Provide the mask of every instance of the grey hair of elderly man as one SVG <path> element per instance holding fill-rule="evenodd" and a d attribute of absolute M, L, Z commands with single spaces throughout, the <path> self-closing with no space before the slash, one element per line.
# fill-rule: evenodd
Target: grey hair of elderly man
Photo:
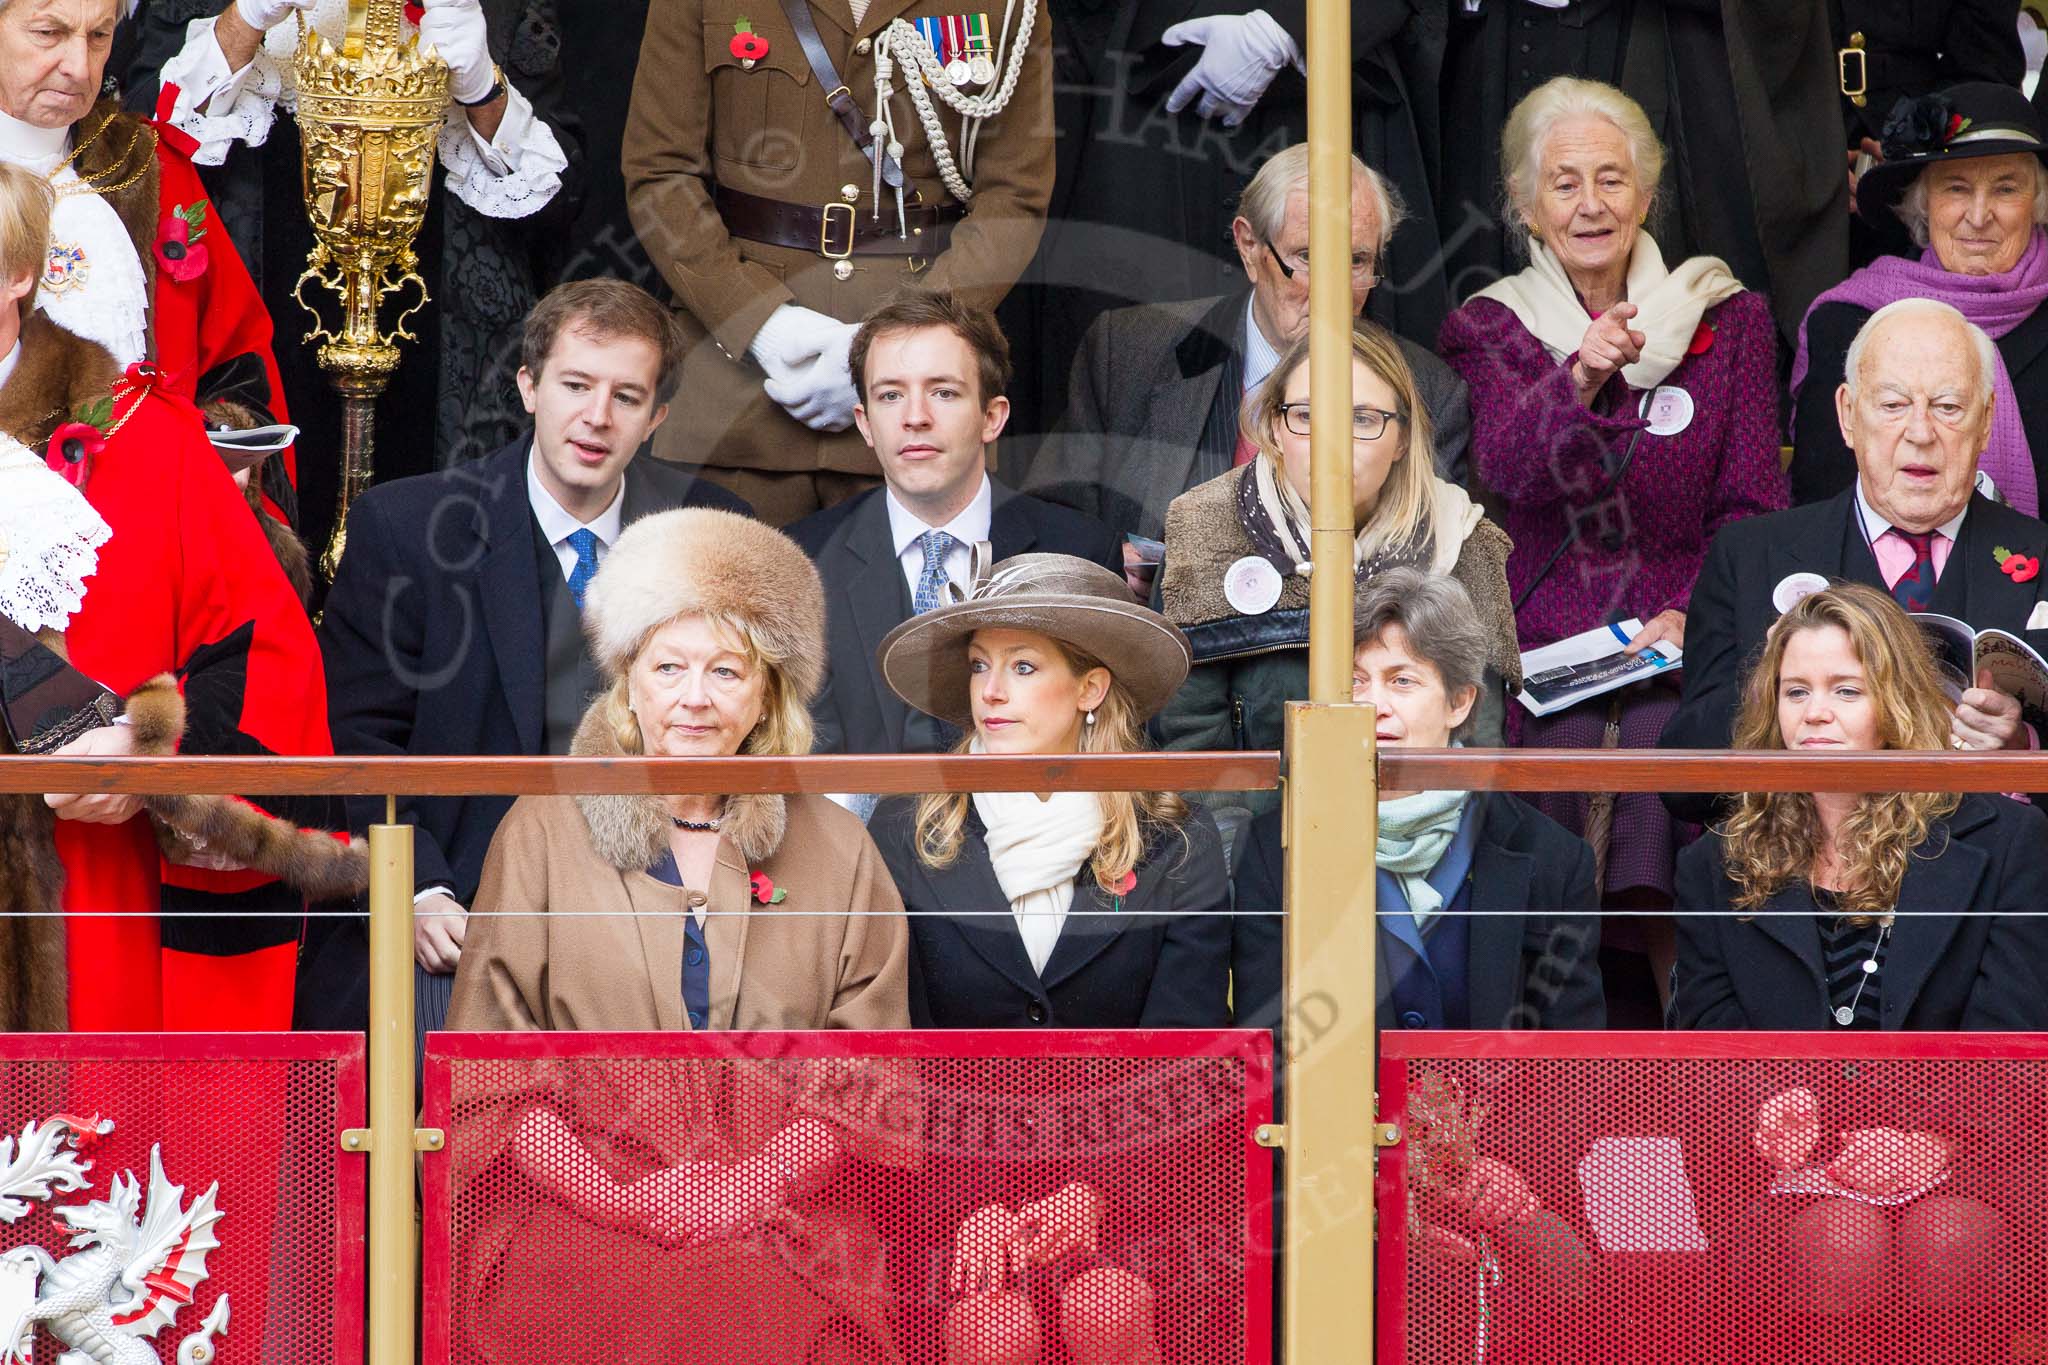
<path fill-rule="evenodd" d="M 1950 305 L 1921 297 L 1897 301 L 1875 311 L 1859 330 L 1847 351 L 1844 382 L 1837 391 L 1837 414 L 1843 440 L 1856 455 L 1860 490 L 1869 507 L 1902 532 L 1929 532 L 1953 519 L 1968 503 L 1991 428 L 1998 354 L 1990 337 Z"/>

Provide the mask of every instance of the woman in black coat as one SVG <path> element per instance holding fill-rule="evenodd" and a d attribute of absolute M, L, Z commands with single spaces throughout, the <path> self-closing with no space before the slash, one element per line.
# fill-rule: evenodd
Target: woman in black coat
<path fill-rule="evenodd" d="M 2048 1030 L 2048 922 L 2036 916 L 2048 899 L 2048 819 L 2036 808 L 1996 796 L 1926 793 L 1745 793 L 1729 818 L 1681 855 L 1678 882 L 1679 937 L 1670 1020 L 1676 1027 L 1730 1029 Z M 1880 748 L 1940 750 L 1949 743 L 1950 707 L 1921 632 L 1887 595 L 1865 585 L 1841 585 L 1805 598 L 1775 624 L 1746 689 L 1734 740 L 1738 749 L 1786 748 L 1813 753 Z"/>
<path fill-rule="evenodd" d="M 917 1027 L 1218 1028 L 1228 1024 L 1229 886 L 1219 838 L 1211 819 L 1170 793 L 982 793 L 940 793 L 882 804 L 869 827 L 911 914 L 910 1012 Z M 1174 1163 L 1186 1148 L 1157 1123 L 1130 1133 L 1093 1124 L 1088 1096 L 1063 1095 L 1037 1070 L 1014 1068 L 978 1072 L 973 1106 L 1026 1135 L 1061 1124 L 1059 1149 L 1044 1159 L 926 1163 L 925 1182 L 977 1206 L 949 1232 L 954 1246 L 944 1333 L 949 1362 L 1041 1360 L 1054 1333 L 1075 1365 L 1152 1365 L 1193 1355 L 1202 1322 L 1234 1310 L 1196 1263 L 1157 1241 L 1186 1173 Z M 892 630 L 879 649 L 883 678 L 908 704 L 964 730 L 963 752 L 1023 755 L 1132 752 L 1143 748 L 1143 727 L 1187 676 L 1188 641 L 1159 615 L 1135 604 L 1119 573 L 1073 556 L 1029 553 L 1000 562 L 965 601 L 914 617 Z M 1056 1312 L 1025 1291 L 1048 1280 L 1058 1286 Z"/>

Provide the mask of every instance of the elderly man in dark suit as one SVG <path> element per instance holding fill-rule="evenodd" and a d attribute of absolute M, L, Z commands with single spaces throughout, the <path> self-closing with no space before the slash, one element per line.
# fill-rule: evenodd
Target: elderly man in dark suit
<path fill-rule="evenodd" d="M 1306 144 L 1297 144 L 1271 157 L 1247 186 L 1231 229 L 1249 287 L 1230 296 L 1124 308 L 1103 314 L 1090 329 L 1074 363 L 1067 413 L 1036 455 L 1022 484 L 1025 490 L 1100 518 L 1122 535 L 1161 540 L 1167 506 L 1181 493 L 1249 460 L 1238 431 L 1239 406 L 1307 325 L 1308 165 Z M 1385 180 L 1353 157 L 1352 290 L 1354 308 L 1362 315 L 1404 210 Z M 1438 471 L 1452 482 L 1463 482 L 1470 425 L 1466 384 L 1432 353 L 1404 338 L 1400 342 L 1435 427 Z M 1144 552 L 1133 546 L 1126 555 L 1135 574 Z"/>
<path fill-rule="evenodd" d="M 1853 486 L 1829 500 L 1731 524 L 1716 534 L 1692 593 L 1685 634 L 1682 701 L 1661 735 L 1663 748 L 1727 748 L 1747 671 L 1770 626 L 1798 597 L 1836 581 L 1862 582 L 1887 590 L 1909 611 L 1945 614 L 1978 629 L 1997 628 L 2023 636 L 2036 650 L 2048 650 L 2048 610 L 2039 563 L 2048 553 L 2048 526 L 1975 492 L 1977 464 L 1991 429 L 1996 351 L 1987 335 L 1946 303 L 1908 298 L 1875 311 L 1851 343 L 1836 408 L 1844 440 L 1855 453 L 1858 475 Z M 1961 692 L 1951 727 L 1954 748 L 1975 750 L 2038 747 L 2042 733 L 2022 715 L 2020 703 L 1977 677 Z M 1712 816 L 1712 797 L 1667 793 L 1666 804 L 1680 817 L 1701 820 Z"/>
<path fill-rule="evenodd" d="M 337 752 L 364 755 L 562 755 L 600 681 L 580 628 L 581 594 L 624 526 L 643 516 L 688 505 L 748 512 L 744 502 L 681 468 L 637 455 L 667 415 L 681 357 L 680 337 L 668 311 L 641 288 L 613 279 L 559 285 L 528 317 L 518 382 L 534 431 L 480 462 L 373 487 L 351 506 L 343 556 L 319 626 Z M 488 847 L 511 796 L 401 799 L 398 817 L 415 825 L 416 960 L 421 972 L 421 1018 L 437 1028 L 461 949 L 465 911 L 477 888 Z M 349 999 L 361 936 L 343 934 L 332 962 L 332 997 Z M 350 799 L 350 824 L 357 829 L 383 818 L 381 801 Z"/>
<path fill-rule="evenodd" d="M 825 686 L 812 704 L 817 752 L 941 752 L 959 739 L 956 730 L 908 708 L 883 682 L 875 652 L 885 634 L 908 617 L 944 605 L 973 586 L 976 545 L 989 544 L 993 562 L 1031 551 L 1071 554 L 1123 572 L 1116 536 L 1097 520 L 1007 489 L 989 476 L 987 455 L 1008 418 L 1009 346 L 993 315 L 946 291 L 906 291 L 869 314 L 850 345 L 856 425 L 879 459 L 885 485 L 799 521 L 787 531 L 817 563 L 827 589 L 829 670 Z"/>

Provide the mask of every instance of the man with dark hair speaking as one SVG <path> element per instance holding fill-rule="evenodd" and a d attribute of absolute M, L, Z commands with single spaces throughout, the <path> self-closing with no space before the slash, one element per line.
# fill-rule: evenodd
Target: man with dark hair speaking
<path fill-rule="evenodd" d="M 371 488 L 350 509 L 346 548 L 320 624 L 337 752 L 364 755 L 531 755 L 564 753 L 599 679 L 584 643 L 580 595 L 623 527 L 642 516 L 687 505 L 747 512 L 746 504 L 679 467 L 636 455 L 667 416 L 682 351 L 669 312 L 638 286 L 600 278 L 561 285 L 542 300 L 527 320 L 518 384 L 534 430 L 482 461 Z M 486 851 L 511 796 L 402 799 L 398 818 L 415 824 L 416 946 L 422 1018 L 437 1028 L 460 952 L 465 910 L 478 885 Z M 322 994 L 352 1013 L 363 942 L 346 933 L 327 972 L 354 979 Z M 349 823 L 357 829 L 382 819 L 382 802 L 352 798 Z"/>

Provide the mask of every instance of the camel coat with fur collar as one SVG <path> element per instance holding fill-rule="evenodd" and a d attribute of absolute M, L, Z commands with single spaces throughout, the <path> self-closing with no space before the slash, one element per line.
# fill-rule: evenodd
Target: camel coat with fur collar
<path fill-rule="evenodd" d="M 907 1029 L 907 924 L 896 888 L 860 820 L 823 797 L 735 796 L 730 801 L 711 887 L 679 889 L 646 872 L 666 847 L 670 822 L 658 798 L 529 796 L 515 802 L 492 842 L 467 932 L 446 1027 L 456 1030 L 683 1030 L 689 1027 L 682 997 L 684 917 L 704 898 L 713 1030 Z M 588 715 L 571 752 L 618 753 Z M 758 869 L 787 895 L 779 905 L 757 904 L 750 893 L 749 875 Z"/>

